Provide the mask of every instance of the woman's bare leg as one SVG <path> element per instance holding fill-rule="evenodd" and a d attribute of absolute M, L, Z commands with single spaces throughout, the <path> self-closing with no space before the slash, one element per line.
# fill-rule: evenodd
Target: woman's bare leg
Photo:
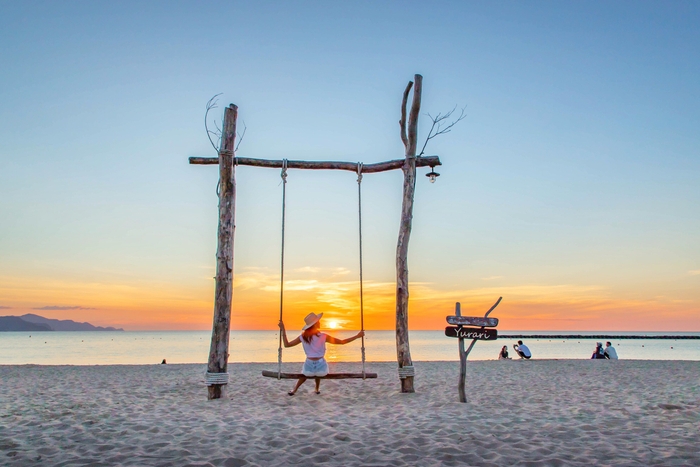
<path fill-rule="evenodd" d="M 315 392 L 318 394 L 320 394 L 320 383 L 321 379 L 318 377 L 316 377 L 315 380 Z"/>
<path fill-rule="evenodd" d="M 288 393 L 290 395 L 294 395 L 302 384 L 308 379 L 304 376 L 301 376 L 303 377 L 299 378 L 293 390 Z"/>

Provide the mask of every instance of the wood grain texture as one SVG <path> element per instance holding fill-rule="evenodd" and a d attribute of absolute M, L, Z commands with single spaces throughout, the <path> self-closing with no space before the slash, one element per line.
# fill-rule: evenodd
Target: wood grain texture
<path fill-rule="evenodd" d="M 406 123 L 406 109 L 409 95 L 413 85 L 413 81 L 409 81 L 405 89 L 402 100 L 401 111 L 401 118 L 399 122 L 400 126 L 400 134 L 402 142 L 404 145 L 404 147 L 408 147 L 408 141 Z"/>
<path fill-rule="evenodd" d="M 237 115 L 238 107 L 232 104 L 225 109 L 222 138 L 219 159 L 220 184 L 219 203 L 219 214 L 215 298 L 213 328 L 207 370 L 211 373 L 226 373 L 228 360 L 231 310 L 231 303 L 233 288 L 233 253 L 235 222 L 235 192 L 236 194 L 234 155 Z M 224 397 L 224 385 L 215 384 L 208 387 L 208 396 L 209 400 Z"/>
<path fill-rule="evenodd" d="M 465 316 L 447 316 L 446 319 L 447 323 L 453 325 L 466 325 L 475 326 L 492 327 L 496 327 L 499 321 L 498 318 L 471 317 Z"/>
<path fill-rule="evenodd" d="M 422 76 L 417 74 L 414 78 L 413 98 L 407 126 L 407 138 L 405 142 L 405 160 L 402 168 L 404 175 L 402 207 L 396 254 L 396 272 L 397 276 L 396 293 L 396 332 L 397 360 L 399 368 L 413 365 L 410 350 L 408 326 L 409 279 L 408 268 L 408 248 L 412 226 L 413 206 L 415 193 L 416 171 L 417 126 L 421 103 L 422 81 Z M 401 393 L 414 393 L 414 376 L 409 376 L 401 379 Z M 405 91 L 401 114 L 403 123 L 406 112 L 407 94 Z"/>
<path fill-rule="evenodd" d="M 288 169 L 327 170 L 343 170 L 356 173 L 358 164 L 356 162 L 334 161 L 310 161 L 288 160 Z M 391 170 L 402 169 L 406 159 L 400 159 L 368 164 L 363 164 L 362 174 L 366 174 L 382 172 Z M 235 157 L 235 165 L 271 168 L 282 168 L 283 164 L 283 160 L 276 160 Z M 416 159 L 416 167 L 433 167 L 442 165 L 438 156 L 424 156 Z M 189 163 L 195 165 L 214 165 L 219 164 L 219 158 L 201 157 L 189 157 Z"/>
<path fill-rule="evenodd" d="M 464 344 L 464 338 L 459 338 L 458 343 L 458 347 L 460 362 L 460 373 L 458 387 L 459 396 L 460 402 L 465 403 L 467 402 L 465 385 L 466 375 L 466 368 L 467 356 Z M 461 305 L 458 301 L 455 306 L 455 315 L 460 318 L 461 315 Z"/>

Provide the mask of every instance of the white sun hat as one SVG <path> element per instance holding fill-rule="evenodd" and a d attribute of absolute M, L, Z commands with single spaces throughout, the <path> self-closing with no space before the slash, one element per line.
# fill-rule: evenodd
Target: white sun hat
<path fill-rule="evenodd" d="M 316 314 L 312 312 L 311 312 L 304 318 L 305 324 L 305 325 L 302 329 L 302 330 L 306 330 L 310 328 L 320 320 L 323 315 L 323 313 Z"/>

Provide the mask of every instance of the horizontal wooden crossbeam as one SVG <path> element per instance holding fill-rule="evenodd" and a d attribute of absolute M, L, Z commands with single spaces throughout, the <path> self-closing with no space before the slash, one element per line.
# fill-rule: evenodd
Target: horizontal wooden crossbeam
<path fill-rule="evenodd" d="M 330 373 L 325 376 L 321 377 L 321 379 L 363 379 L 363 373 Z M 282 379 L 299 379 L 305 375 L 298 373 L 281 373 L 279 377 Z M 262 376 L 274 378 L 278 378 L 278 372 L 276 371 L 262 370 Z M 364 378 L 368 378 L 373 379 L 377 378 L 377 373 L 365 373 Z"/>
<path fill-rule="evenodd" d="M 287 168 L 292 169 L 331 170 L 343 170 L 356 172 L 359 164 L 354 162 L 330 161 L 305 161 L 287 160 Z M 406 158 L 395 160 L 362 165 L 362 173 L 374 173 L 398 169 L 402 168 L 406 162 Z M 234 163 L 238 165 L 271 168 L 283 168 L 283 160 L 273 160 L 235 157 Z M 416 157 L 416 167 L 433 167 L 441 165 L 441 163 L 438 156 Z M 214 157 L 189 157 L 189 164 L 208 165 L 215 165 L 219 163 L 219 159 Z"/>

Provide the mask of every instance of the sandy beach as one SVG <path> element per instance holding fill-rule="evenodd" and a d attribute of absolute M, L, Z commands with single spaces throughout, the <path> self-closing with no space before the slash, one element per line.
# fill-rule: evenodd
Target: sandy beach
<path fill-rule="evenodd" d="M 366 370 L 378 373 L 378 380 L 323 381 L 319 396 L 308 381 L 293 398 L 286 394 L 294 382 L 260 377 L 261 369 L 275 369 L 275 364 L 233 364 L 229 370 L 234 377 L 225 399 L 207 402 L 204 381 L 205 365 L 97 366 L 0 366 L 0 465 L 16 466 L 121 465 L 158 466 L 257 466 L 280 465 L 387 466 L 632 465 L 700 465 L 700 362 L 676 361 L 636 361 L 545 360 L 469 362 L 467 384 L 469 403 L 459 404 L 457 392 L 458 362 L 416 362 L 416 394 L 399 394 L 395 363 L 370 363 Z M 356 371 L 359 364 L 332 365 L 332 371 Z M 285 369 L 297 371 L 299 364 L 288 364 Z"/>

